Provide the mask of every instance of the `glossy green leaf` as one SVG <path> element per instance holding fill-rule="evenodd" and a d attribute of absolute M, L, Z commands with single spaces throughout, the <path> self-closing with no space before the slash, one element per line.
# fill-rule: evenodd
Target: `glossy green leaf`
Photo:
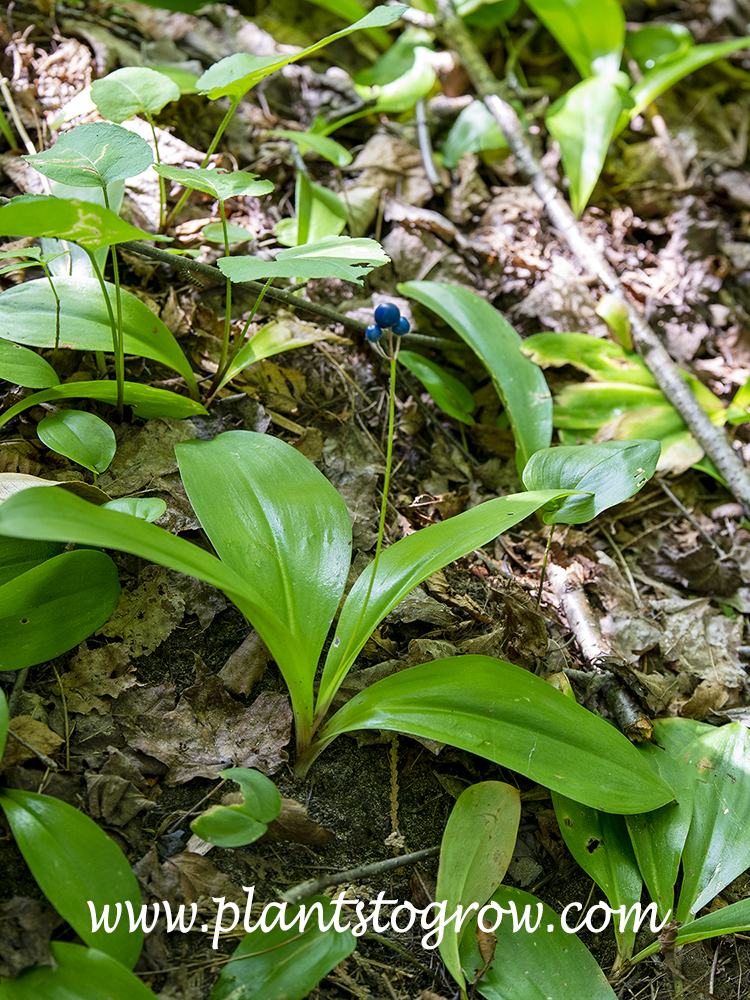
<path fill-rule="evenodd" d="M 234 847 L 246 845 L 256 840 L 266 832 L 268 823 L 277 817 L 281 809 L 281 799 L 276 785 L 259 771 L 246 768 L 231 768 L 220 772 L 223 778 L 233 780 L 241 786 L 243 799 L 241 803 L 229 805 L 217 805 L 195 819 L 191 824 L 192 831 L 202 839 L 221 847 Z"/>
<path fill-rule="evenodd" d="M 662 457 L 663 459 L 666 438 L 685 429 L 686 425 L 677 411 L 665 399 L 662 405 L 641 407 L 629 411 L 602 424 L 596 436 L 596 441 L 644 439 L 649 438 L 662 441 Z M 657 469 L 661 467 L 661 459 Z"/>
<path fill-rule="evenodd" d="M 3 689 L 0 686 L 0 759 L 2 758 L 8 734 L 9 716 L 8 706 Z"/>
<path fill-rule="evenodd" d="M 325 328 L 310 324 L 301 325 L 272 320 L 264 325 L 239 351 L 229 366 L 219 386 L 223 387 L 245 368 L 259 360 L 290 350 L 326 339 L 327 335 Z"/>
<path fill-rule="evenodd" d="M 685 55 L 695 42 L 689 30 L 682 24 L 657 23 L 639 25 L 635 30 L 628 31 L 626 37 L 626 45 L 628 52 L 640 67 L 641 71 L 645 72 L 665 63 L 670 62 Z"/>
<path fill-rule="evenodd" d="M 413 108 L 417 101 L 427 96 L 434 86 L 437 78 L 433 67 L 434 57 L 431 34 L 422 29 L 408 27 L 378 60 L 375 64 L 354 77 L 354 89 L 362 100 L 374 103 L 369 110 L 373 113 L 392 112 L 403 112 Z"/>
<path fill-rule="evenodd" d="M 289 247 L 305 246 L 328 238 L 337 238 L 346 225 L 346 208 L 340 197 L 329 189 L 313 182 L 301 171 L 297 172 L 295 203 L 297 218 L 282 218 L 276 225 L 275 229 L 278 242 Z"/>
<path fill-rule="evenodd" d="M 61 301 L 60 318 L 60 347 L 94 351 L 112 350 L 111 324 L 98 281 L 92 278 L 71 278 L 55 278 L 55 288 Z M 53 347 L 55 342 L 56 303 L 47 279 L 43 278 L 12 287 L 0 295 L 0 337 L 36 347 Z M 150 358 L 182 374 L 190 391 L 197 395 L 195 378 L 189 363 L 174 337 L 162 321 L 131 292 L 120 289 L 125 353 Z M 105 283 L 111 302 L 115 301 L 114 285 Z"/>
<path fill-rule="evenodd" d="M 0 339 L 0 378 L 15 385 L 32 388 L 49 387 L 59 384 L 59 378 L 50 364 L 38 354 L 19 345 Z"/>
<path fill-rule="evenodd" d="M 627 913 L 641 899 L 642 880 L 624 816 L 601 812 L 583 805 L 553 791 L 552 798 L 555 813 L 563 839 L 571 854 L 580 866 L 596 883 L 606 896 L 611 908 L 616 909 L 624 906 Z M 616 921 L 614 928 L 619 954 L 622 958 L 631 958 L 636 935 L 636 927 L 631 917 L 624 932 Z"/>
<path fill-rule="evenodd" d="M 573 524 L 585 523 L 601 512 L 627 499 L 639 490 L 654 473 L 661 451 L 659 442 L 651 440 L 636 440 L 625 442 L 613 441 L 579 446 L 554 448 L 538 452 L 531 458 L 523 473 L 524 486 L 529 490 L 544 489 L 574 490 L 580 493 L 591 493 L 588 497 L 574 496 L 567 499 L 555 510 L 544 514 L 545 523 L 552 524 L 568 523 Z"/>
<path fill-rule="evenodd" d="M 684 757 L 685 764 L 688 759 L 684 754 L 689 745 L 700 736 L 707 735 L 716 732 L 716 727 L 699 721 L 677 717 L 669 717 L 653 721 L 655 743 L 667 751 L 670 756 L 677 760 Z"/>
<path fill-rule="evenodd" d="M 522 469 L 533 453 L 550 445 L 552 428 L 552 401 L 542 371 L 520 352 L 521 338 L 503 316 L 475 292 L 466 287 L 430 281 L 410 281 L 397 286 L 400 293 L 414 299 L 440 316 L 475 352 L 487 369 L 508 415 L 516 442 L 518 468 Z"/>
<path fill-rule="evenodd" d="M 0 586 L 17 577 L 48 559 L 62 552 L 63 547 L 61 543 L 22 539 L 0 536 Z"/>
<path fill-rule="evenodd" d="M 37 433 L 41 441 L 51 450 L 68 458 L 95 473 L 102 473 L 109 467 L 116 450 L 116 441 L 113 429 L 103 420 L 95 414 L 89 412 L 67 409 L 43 418 L 37 426 Z"/>
<path fill-rule="evenodd" d="M 443 164 L 449 169 L 453 169 L 464 154 L 482 151 L 507 148 L 507 143 L 493 116 L 483 101 L 475 100 L 461 111 L 448 133 L 442 147 Z"/>
<path fill-rule="evenodd" d="M 268 136 L 280 136 L 287 139 L 298 147 L 303 155 L 307 150 L 312 150 L 335 165 L 341 167 L 349 166 L 353 158 L 351 154 L 344 146 L 327 136 L 309 132 L 274 129 L 267 132 Z"/>
<path fill-rule="evenodd" d="M 627 305 L 623 299 L 609 293 L 605 293 L 601 297 L 594 312 L 605 321 L 615 342 L 627 351 L 632 352 L 633 348 L 630 317 Z"/>
<path fill-rule="evenodd" d="M 143 929 L 131 930 L 127 915 L 110 934 L 103 925 L 94 932 L 89 900 L 93 903 L 97 917 L 101 917 L 107 903 L 111 912 L 118 902 L 123 910 L 127 901 L 138 915 L 142 905 L 140 888 L 124 854 L 93 820 L 60 799 L 5 787 L 0 793 L 0 803 L 17 844 L 38 885 L 51 904 L 89 946 L 97 948 L 129 969 L 133 968 L 139 956 L 143 941 Z"/>
<path fill-rule="evenodd" d="M 276 926 L 266 932 L 259 928 L 245 936 L 227 964 L 223 968 L 219 979 L 208 1000 L 304 1000 L 325 975 L 354 951 L 356 940 L 350 930 L 339 932 L 334 929 L 321 930 L 320 925 L 329 926 L 335 917 L 335 904 L 326 896 L 313 896 L 303 904 L 311 916 L 304 932 L 300 934 L 300 924 L 294 924 L 288 931 Z M 287 906 L 285 920 L 287 925 L 302 908 Z"/>
<path fill-rule="evenodd" d="M 629 411 L 642 407 L 659 407 L 664 405 L 666 401 L 660 390 L 649 386 L 629 384 L 622 382 L 585 382 L 566 385 L 555 397 L 554 418 L 554 426 L 573 429 L 595 429 Z"/>
<path fill-rule="evenodd" d="M 0 670 L 14 670 L 42 663 L 66 652 L 88 637 L 110 617 L 117 603 L 120 589 L 116 567 L 109 557 L 98 551 L 82 550 L 60 554 L 14 577 L 0 587 Z M 38 490 L 45 493 L 54 491 Z"/>
<path fill-rule="evenodd" d="M 92 251 L 119 243 L 139 239 L 155 240 L 161 238 L 132 226 L 120 218 L 113 212 L 92 202 L 74 199 L 70 200 L 43 195 L 25 195 L 11 200 L 0 208 L 0 236 L 56 237 L 73 241 Z M 25 287 L 25 283 L 8 291 L 15 291 Z"/>
<path fill-rule="evenodd" d="M 553 36 L 574 64 L 581 76 L 585 78 L 595 75 L 611 75 L 619 71 L 625 36 L 625 27 L 623 10 L 618 0 L 526 0 L 528 6 Z"/>
<path fill-rule="evenodd" d="M 101 505 L 103 508 L 125 513 L 149 522 L 157 521 L 166 511 L 166 502 L 158 498 L 123 497 L 108 501 Z"/>
<path fill-rule="evenodd" d="M 160 417 L 181 418 L 207 414 L 204 407 L 196 401 L 169 391 L 142 384 L 125 382 L 124 387 L 124 402 L 133 409 L 135 415 L 144 419 Z M 0 415 L 0 427 L 27 409 L 41 403 L 59 399 L 86 398 L 109 403 L 114 406 L 117 402 L 117 384 L 113 381 L 101 381 L 97 382 L 74 382 L 43 390 L 28 397 L 11 407 Z"/>
<path fill-rule="evenodd" d="M 674 887 L 676 883 L 683 849 L 690 825 L 692 813 L 692 797 L 685 769 L 660 747 L 652 743 L 640 743 L 635 746 L 641 755 L 673 790 L 677 801 L 649 813 L 632 815 L 626 818 L 628 830 L 639 868 L 652 900 L 656 903 L 660 919 L 665 920 L 674 907 Z"/>
<path fill-rule="evenodd" d="M 222 434 L 210 442 L 188 441 L 175 446 L 181 475 L 192 506 L 221 560 L 245 580 L 244 591 L 253 595 L 253 624 L 273 654 L 290 689 L 299 733 L 312 716 L 314 674 L 324 642 L 340 602 L 351 560 L 351 521 L 345 503 L 334 488 L 306 457 L 279 439 L 248 431 L 234 431 Z"/>
<path fill-rule="evenodd" d="M 473 903 L 483 906 L 501 883 L 513 855 L 521 812 L 520 794 L 516 788 L 501 782 L 487 781 L 469 786 L 458 798 L 446 825 L 441 843 L 440 860 L 435 897 L 436 902 L 445 902 L 446 913 L 453 914 L 460 905 L 464 908 Z M 448 969 L 465 992 L 465 988 L 459 955 L 459 945 L 464 928 L 458 929 L 455 923 L 446 928 L 439 950 Z"/>
<path fill-rule="evenodd" d="M 750 841 L 746 835 L 750 822 L 750 731 L 740 723 L 731 723 L 697 737 L 678 758 L 688 771 L 693 800 L 692 819 L 682 857 L 683 879 L 675 918 L 684 922 L 709 902 L 727 885 L 750 866 Z"/>
<path fill-rule="evenodd" d="M 161 111 L 167 103 L 178 100 L 180 96 L 180 88 L 164 74 L 148 68 L 131 66 L 116 70 L 102 79 L 96 80 L 91 84 L 91 96 L 102 117 L 118 123 L 139 114 L 154 115 Z"/>
<path fill-rule="evenodd" d="M 675 943 L 676 947 L 702 940 L 725 935 L 747 933 L 750 929 L 750 897 L 717 909 L 695 920 L 687 922 L 678 928 Z M 657 940 L 634 957 L 634 961 L 640 961 L 659 950 L 659 944 Z"/>
<path fill-rule="evenodd" d="M 392 6 L 379 5 L 354 24 L 329 36 L 309 47 L 293 55 L 259 57 L 244 53 L 236 53 L 221 60 L 209 68 L 199 79 L 196 84 L 198 91 L 213 100 L 227 95 L 237 102 L 249 89 L 280 68 L 310 55 L 334 41 L 355 31 L 386 26 L 398 19 L 408 7 L 397 4 Z"/>
<path fill-rule="evenodd" d="M 35 154 L 21 157 L 38 171 L 53 180 L 72 185 L 103 188 L 112 181 L 134 177 L 147 169 L 153 162 L 153 154 L 147 142 L 141 137 L 119 125 L 108 122 L 81 124 L 61 135 L 52 148 Z"/>
<path fill-rule="evenodd" d="M 428 391 L 438 406 L 451 416 L 464 424 L 473 425 L 476 421 L 470 416 L 475 406 L 472 395 L 466 386 L 433 361 L 413 352 L 400 350 L 397 358 L 422 384 Z"/>
<path fill-rule="evenodd" d="M 358 729 L 385 729 L 437 740 L 497 762 L 577 801 L 605 811 L 626 814 L 652 810 L 673 800 L 672 790 L 652 771 L 625 737 L 599 717 L 592 714 L 531 673 L 504 661 L 487 656 L 465 655 L 415 666 L 378 681 L 354 697 L 320 729 L 318 750 L 340 734 Z"/>
<path fill-rule="evenodd" d="M 198 190 L 222 201 L 232 197 L 245 196 L 255 197 L 272 192 L 274 186 L 271 181 L 257 179 L 257 175 L 243 171 L 228 172 L 216 169 L 197 168 L 193 169 L 183 169 L 163 164 L 157 164 L 154 168 L 160 175 L 194 190 Z"/>
<path fill-rule="evenodd" d="M 55 965 L 37 967 L 22 973 L 17 979 L 3 979 L 0 983 L 0 997 L 5 1000 L 80 1000 L 84 997 L 88 1000 L 154 1000 L 155 995 L 141 980 L 122 964 L 103 951 L 53 940 L 49 946 Z"/>
<path fill-rule="evenodd" d="M 723 42 L 692 46 L 680 58 L 657 65 L 643 75 L 642 79 L 634 84 L 631 89 L 631 96 L 635 105 L 626 112 L 631 119 L 642 112 L 665 91 L 685 77 L 710 63 L 750 46 L 750 36 Z"/>
<path fill-rule="evenodd" d="M 570 365 L 586 372 L 597 381 L 619 382 L 656 387 L 657 383 L 640 356 L 626 352 L 621 346 L 608 340 L 581 333 L 564 333 L 542 333 L 531 335 L 523 341 L 521 351 L 536 364 L 543 368 Z"/>
<path fill-rule="evenodd" d="M 520 0 L 459 0 L 456 6 L 458 12 L 470 27 L 494 27 L 508 20 L 515 15 L 520 5 Z"/>
<path fill-rule="evenodd" d="M 572 209 L 576 216 L 581 215 L 598 180 L 621 112 L 629 103 L 627 91 L 630 81 L 626 74 L 619 73 L 610 77 L 593 76 L 576 85 L 553 104 L 547 113 L 545 120 L 550 135 L 559 143 L 564 169 L 569 182 L 569 192 Z"/>
<path fill-rule="evenodd" d="M 491 897 L 504 911 L 500 925 L 494 932 L 497 938 L 494 962 L 475 988 L 487 1000 L 558 1000 L 563 997 L 590 1000 L 615 1000 L 616 995 L 593 956 L 576 935 L 567 933 L 562 928 L 558 914 L 547 905 L 523 890 L 502 886 Z M 470 980 L 485 966 L 473 935 L 470 931 L 463 938 L 461 957 L 465 976 Z M 519 919 L 528 911 L 530 926 L 539 928 L 534 934 L 522 929 L 515 932 L 510 917 L 511 906 Z M 484 922 L 488 928 L 497 920 L 497 913 L 487 912 Z"/>
<path fill-rule="evenodd" d="M 484 544 L 528 517 L 545 504 L 561 498 L 559 490 L 522 493 L 490 500 L 444 521 L 428 526 L 401 539 L 381 552 L 374 581 L 370 588 L 374 567 L 373 562 L 361 573 L 347 597 L 340 615 L 334 639 L 327 656 L 321 680 L 316 710 L 320 717 L 324 714 L 347 672 L 369 637 L 382 619 L 417 586 L 433 573 Z"/>
<path fill-rule="evenodd" d="M 344 280 L 362 284 L 362 277 L 374 268 L 386 263 L 390 260 L 376 241 L 364 238 L 354 239 L 342 236 L 330 236 L 318 241 L 280 251 L 272 262 L 251 256 L 223 257 L 218 259 L 217 265 L 225 275 L 235 282 L 239 282 L 277 277 L 299 277 L 302 281 L 311 278 L 338 277 Z"/>

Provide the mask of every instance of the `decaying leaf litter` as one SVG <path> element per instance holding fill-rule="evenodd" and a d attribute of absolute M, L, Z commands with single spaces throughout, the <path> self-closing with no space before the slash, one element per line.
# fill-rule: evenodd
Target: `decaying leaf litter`
<path fill-rule="evenodd" d="M 33 672 L 11 694 L 12 727 L 38 754 L 10 738 L 2 764 L 7 785 L 61 797 L 95 817 L 132 859 L 147 897 L 198 903 L 210 920 L 213 895 L 243 900 L 242 883 L 269 899 L 309 877 L 437 844 L 456 794 L 494 769 L 465 753 L 408 740 L 339 742 L 324 753 L 305 787 L 287 768 L 291 720 L 282 683 L 259 640 L 221 594 L 198 582 L 123 555 L 118 560 L 124 590 L 114 618 L 77 651 Z M 337 135 L 356 155 L 341 172 L 307 154 L 315 181 L 350 194 L 349 233 L 378 236 L 393 263 L 372 272 L 363 290 L 337 279 L 312 280 L 307 297 L 368 324 L 377 303 L 395 300 L 421 336 L 455 339 L 431 314 L 393 293 L 398 282 L 428 279 L 474 287 L 502 310 L 523 336 L 545 330 L 607 334 L 596 308 L 601 289 L 548 224 L 541 202 L 509 156 L 464 155 L 452 173 L 425 163 L 412 117 L 384 116 L 351 125 Z M 645 305 L 671 354 L 726 399 L 750 374 L 746 330 L 745 250 L 747 105 L 745 85 L 727 67 L 713 67 L 659 102 L 670 139 L 669 157 L 644 122 L 640 141 L 616 147 L 580 227 L 598 242 L 628 290 Z M 705 720 L 747 719 L 744 616 L 750 608 L 747 534 L 738 505 L 710 479 L 689 471 L 666 484 L 691 517 L 654 481 L 629 502 L 582 528 L 557 527 L 551 544 L 556 573 L 579 582 L 620 681 L 648 712 Z M 217 399 L 208 418 L 114 424 L 118 455 L 96 485 L 110 496 L 155 495 L 168 505 L 162 524 L 174 531 L 195 532 L 199 527 L 177 473 L 174 444 L 240 427 L 281 436 L 318 465 L 344 498 L 354 523 L 354 568 L 359 571 L 373 555 L 385 452 L 386 370 L 358 331 L 278 310 L 271 302 L 260 315 L 282 325 L 281 335 L 319 343 L 246 369 Z M 539 612 L 534 604 L 548 531 L 531 520 L 425 582 L 377 629 L 341 693 L 346 696 L 405 665 L 468 652 L 495 655 L 545 674 L 565 666 L 591 707 L 608 711 L 587 667 L 586 643 L 570 643 L 570 620 L 551 572 Z M 57 30 L 35 9 L 17 4 L 3 38 L 14 107 L 32 138 L 88 82 L 122 65 L 167 61 L 201 68 L 236 49 L 268 54 L 311 43 L 337 27 L 315 8 L 291 31 L 273 7 L 251 21 L 216 8 L 210 20 L 126 5 L 124 11 L 56 13 Z M 477 422 L 463 431 L 438 411 L 409 374 L 399 377 L 394 471 L 386 527 L 389 542 L 492 497 L 518 491 L 511 432 L 495 425 L 500 405 L 485 372 L 470 352 L 442 344 L 436 356 L 471 387 Z M 287 68 L 244 103 L 225 141 L 229 163 L 248 166 L 293 199 L 294 159 L 289 143 L 266 130 L 307 128 L 320 109 L 345 107 L 352 95 L 342 72 L 328 74 L 323 59 Z M 281 838 L 237 851 L 192 852 L 186 813 L 214 788 L 217 771 L 233 765 L 257 767 L 273 776 L 289 800 Z M 197 288 L 182 275 L 125 252 L 121 259 L 127 285 L 178 336 L 193 366 L 209 379 L 218 363 L 223 325 L 223 287 Z M 548 893 L 553 906 L 587 896 L 590 885 L 562 851 L 549 805 L 524 779 L 524 825 L 509 875 L 519 886 Z M 322 983 L 321 996 L 416 996 L 423 987 L 448 996 L 449 982 L 416 942 L 410 947 L 422 969 L 369 942 Z M 8 877 L 1 919 L 11 945 L 3 975 L 41 961 L 56 921 L 9 840 L 0 845 Z M 158 933 L 148 936 L 143 971 L 161 996 L 207 996 L 214 979 L 205 942 Z M 92 477 L 37 443 L 34 426 L 47 411 L 33 410 L 4 433 L 1 470 L 62 481 Z M 158 124 L 163 163 L 198 165 L 211 133 L 204 111 L 190 95 Z M 470 103 L 451 55 L 435 56 L 444 92 L 426 103 L 432 141 L 437 147 L 458 110 Z M 252 231 L 252 253 L 273 245 L 273 224 L 289 210 L 282 199 L 229 200 L 229 221 Z M 176 237 L 212 264 L 219 252 L 202 238 L 212 200 L 195 194 L 176 222 Z M 154 177 L 126 191 L 128 220 L 147 230 L 158 226 L 158 188 Z M 40 190 L 40 176 L 5 145 L 3 195 Z M 411 878 L 398 872 L 389 884 L 399 899 L 429 893 L 436 871 L 429 862 Z M 746 957 L 738 940 L 725 972 L 713 978 L 715 996 L 736 995 Z M 710 22 L 696 10 L 679 14 L 699 41 L 738 31 L 732 20 Z M 63 352 L 61 378 L 96 378 L 93 355 Z M 127 363 L 131 378 L 166 386 L 173 374 L 136 358 Z M 713 956 L 696 944 L 682 974 L 705 985 Z M 550 74 L 550 49 L 531 45 L 527 73 Z M 555 147 L 532 135 L 549 175 L 561 180 Z M 354 39 L 336 58 L 353 72 L 368 54 Z M 612 945 L 591 935 L 587 942 L 605 968 Z M 743 876 L 724 895 L 729 903 L 748 894 Z M 670 996 L 669 978 L 654 974 L 655 995 Z M 635 996 L 646 984 L 638 972 L 622 995 Z M 553 393 L 571 373 L 547 370 Z M 747 460 L 747 429 L 740 424 L 735 437 Z M 356 892 L 377 894 L 380 882 L 356 884 Z M 236 322 L 253 301 L 236 296 Z M 52 756 L 59 770 L 47 770 L 37 754 Z"/>

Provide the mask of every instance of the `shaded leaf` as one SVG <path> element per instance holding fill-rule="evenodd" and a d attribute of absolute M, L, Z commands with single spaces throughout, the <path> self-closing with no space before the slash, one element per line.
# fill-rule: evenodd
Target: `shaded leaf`
<path fill-rule="evenodd" d="M 621 5 L 615 0 L 527 0 L 527 5 L 555 38 L 583 78 L 595 75 L 610 75 L 619 71 L 625 36 L 624 14 Z"/>
<path fill-rule="evenodd" d="M 475 100 L 461 111 L 448 133 L 442 147 L 443 162 L 447 168 L 453 169 L 465 153 L 507 148 L 507 142 L 492 114 L 483 101 Z"/>
<path fill-rule="evenodd" d="M 116 442 L 114 431 L 104 420 L 92 413 L 67 409 L 43 418 L 37 426 L 37 432 L 40 440 L 51 450 L 68 458 L 95 473 L 101 473 L 108 467 L 116 451 Z"/>
<path fill-rule="evenodd" d="M 17 979 L 3 979 L 3 1000 L 38 1000 L 42 997 L 46 1000 L 70 1000 L 84 996 L 89 1000 L 154 1000 L 155 994 L 123 964 L 103 951 L 52 940 L 49 947 L 56 966 L 38 967 L 26 972 Z M 137 904 L 140 909 L 140 897 Z"/>
<path fill-rule="evenodd" d="M 131 515 L 149 522 L 157 521 L 166 511 L 166 501 L 156 498 L 122 497 L 105 502 L 102 507 Z"/>
<path fill-rule="evenodd" d="M 337 277 L 362 285 L 362 277 L 375 267 L 388 263 L 390 259 L 376 241 L 363 238 L 354 239 L 343 236 L 330 236 L 314 242 L 280 251 L 274 261 L 264 261 L 257 257 L 246 256 L 218 258 L 217 265 L 221 271 L 234 282 L 239 282 L 276 277 L 298 277 L 302 280 L 313 278 Z"/>
<path fill-rule="evenodd" d="M 217 805 L 191 822 L 191 828 L 196 835 L 213 844 L 224 847 L 244 846 L 256 840 L 266 832 L 269 823 L 277 817 L 281 810 L 281 798 L 275 784 L 258 771 L 245 768 L 231 768 L 221 772 L 221 777 L 235 781 L 240 785 L 243 799 L 241 803 L 230 805 Z"/>
<path fill-rule="evenodd" d="M 272 129 L 266 133 L 270 136 L 280 136 L 287 139 L 298 147 L 302 155 L 307 151 L 312 150 L 332 163 L 340 167 L 348 166 L 352 161 L 352 155 L 344 146 L 327 136 L 309 132 L 280 129 Z"/>
<path fill-rule="evenodd" d="M 102 79 L 96 80 L 91 84 L 91 96 L 101 115 L 111 121 L 119 123 L 138 114 L 158 114 L 167 103 L 178 100 L 180 96 L 180 88 L 167 76 L 150 68 L 130 66 L 116 70 Z"/>
<path fill-rule="evenodd" d="M 401 350 L 398 354 L 398 360 L 415 375 L 428 391 L 438 406 L 451 416 L 463 423 L 471 425 L 476 421 L 470 416 L 475 407 L 472 395 L 466 386 L 436 363 L 412 351 Z"/>
<path fill-rule="evenodd" d="M 8 733 L 9 715 L 7 701 L 2 688 L 0 688 L 0 759 L 2 758 Z"/>
<path fill-rule="evenodd" d="M 0 340 L 0 378 L 16 385 L 33 388 L 49 387 L 59 384 L 59 378 L 50 364 L 43 358 L 34 352 L 18 345 L 4 340 Z"/>
<path fill-rule="evenodd" d="M 183 169 L 163 164 L 156 164 L 154 168 L 160 175 L 194 190 L 198 190 L 223 201 L 231 197 L 246 196 L 256 197 L 271 192 L 274 186 L 270 181 L 258 179 L 256 174 L 240 171 L 227 172 L 222 170 L 201 168 Z"/>

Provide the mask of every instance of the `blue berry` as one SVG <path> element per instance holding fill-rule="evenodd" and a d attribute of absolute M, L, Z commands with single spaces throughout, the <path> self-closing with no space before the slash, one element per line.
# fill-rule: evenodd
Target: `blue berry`
<path fill-rule="evenodd" d="M 383 331 L 379 325 L 375 324 L 372 324 L 367 326 L 365 333 L 369 342 L 377 342 L 381 339 Z"/>
<path fill-rule="evenodd" d="M 406 317 L 401 316 L 398 321 L 393 327 L 393 333 L 400 336 L 409 332 L 410 328 L 410 324 Z"/>
<path fill-rule="evenodd" d="M 394 327 L 399 321 L 401 317 L 400 311 L 396 305 L 392 303 L 383 303 L 376 308 L 374 315 L 376 323 L 382 328 Z"/>

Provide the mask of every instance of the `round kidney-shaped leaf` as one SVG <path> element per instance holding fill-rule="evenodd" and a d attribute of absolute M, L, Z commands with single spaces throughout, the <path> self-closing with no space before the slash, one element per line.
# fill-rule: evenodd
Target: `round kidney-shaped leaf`
<path fill-rule="evenodd" d="M 99 111 L 103 117 L 118 123 L 138 114 L 157 114 L 168 103 L 180 99 L 180 87 L 166 75 L 144 67 L 125 67 L 110 74 L 103 79 L 94 81 L 91 86 L 91 96 Z"/>

